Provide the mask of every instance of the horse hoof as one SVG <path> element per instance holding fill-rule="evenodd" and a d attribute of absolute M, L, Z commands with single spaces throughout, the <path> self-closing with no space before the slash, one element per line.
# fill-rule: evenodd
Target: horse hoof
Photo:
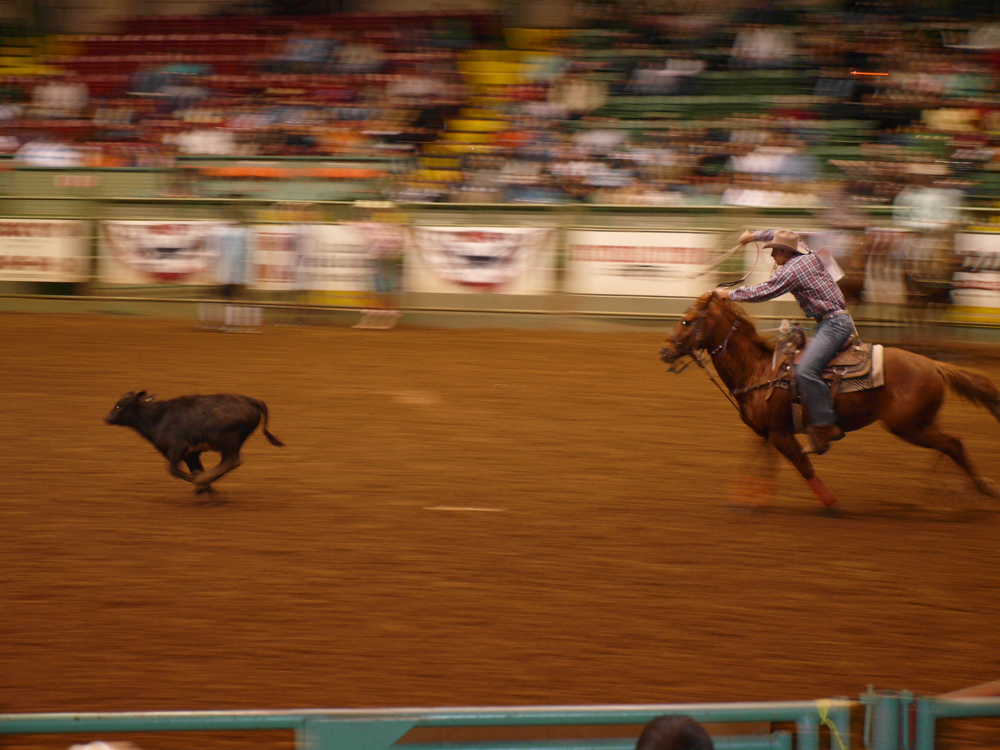
<path fill-rule="evenodd" d="M 738 514 L 753 515 L 765 513 L 770 510 L 770 506 L 766 504 L 758 504 L 730 501 L 724 506 L 729 513 Z"/>
<path fill-rule="evenodd" d="M 211 485 L 204 485 L 198 484 L 195 486 L 194 493 L 197 495 L 206 494 L 210 494 L 214 492 Z"/>
<path fill-rule="evenodd" d="M 1000 498 L 1000 491 L 994 483 L 987 479 L 978 479 L 975 483 L 979 491 L 983 494 L 993 498 Z"/>
<path fill-rule="evenodd" d="M 837 497 L 819 478 L 814 476 L 808 482 L 810 488 L 824 508 L 833 509 L 837 502 Z"/>
<path fill-rule="evenodd" d="M 726 496 L 726 504 L 733 510 L 761 511 L 770 508 L 773 497 L 773 480 L 769 477 L 740 473 L 734 477 Z"/>

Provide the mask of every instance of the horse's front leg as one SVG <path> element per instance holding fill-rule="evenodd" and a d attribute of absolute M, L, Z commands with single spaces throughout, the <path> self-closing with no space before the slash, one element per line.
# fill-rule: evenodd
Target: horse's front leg
<path fill-rule="evenodd" d="M 757 437 L 753 439 L 746 452 L 747 458 L 743 468 L 733 477 L 728 494 L 728 501 L 735 506 L 751 509 L 762 509 L 770 505 L 773 498 L 774 478 L 777 467 L 777 455 L 766 439 Z"/>
<path fill-rule="evenodd" d="M 802 448 L 790 430 L 772 430 L 769 434 L 769 442 L 791 462 L 807 482 L 821 504 L 827 508 L 833 508 L 837 503 L 837 497 L 817 476 L 808 456 L 802 452 Z"/>

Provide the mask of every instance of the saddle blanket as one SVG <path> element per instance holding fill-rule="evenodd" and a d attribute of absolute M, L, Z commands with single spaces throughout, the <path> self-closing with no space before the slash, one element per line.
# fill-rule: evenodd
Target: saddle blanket
<path fill-rule="evenodd" d="M 883 348 L 882 344 L 873 344 L 871 352 L 872 364 L 868 373 L 861 377 L 850 378 L 846 377 L 839 382 L 838 392 L 843 393 L 860 391 L 884 386 Z"/>

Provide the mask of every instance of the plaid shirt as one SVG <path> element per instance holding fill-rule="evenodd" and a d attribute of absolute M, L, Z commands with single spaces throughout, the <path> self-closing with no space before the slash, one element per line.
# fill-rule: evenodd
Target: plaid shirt
<path fill-rule="evenodd" d="M 796 255 L 779 267 L 768 281 L 752 286 L 735 289 L 730 292 L 730 299 L 737 302 L 758 302 L 770 300 L 787 293 L 791 293 L 807 316 L 818 319 L 831 312 L 846 309 L 846 302 L 842 292 L 818 256 L 811 252 L 805 255 Z M 765 230 L 755 233 L 754 240 L 765 241 L 773 240 L 773 230 Z"/>

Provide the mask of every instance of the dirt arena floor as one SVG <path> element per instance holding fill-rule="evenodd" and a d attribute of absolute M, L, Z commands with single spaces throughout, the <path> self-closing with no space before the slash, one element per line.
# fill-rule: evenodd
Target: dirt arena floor
<path fill-rule="evenodd" d="M 671 376 L 656 357 L 663 331 L 604 333 L 406 328 L 375 332 L 333 327 L 269 327 L 256 336 L 201 332 L 185 321 L 5 313 L 0 318 L 2 352 L 0 539 L 0 713 L 713 702 L 856 697 L 870 686 L 934 694 L 1000 678 L 1000 501 L 977 494 L 946 460 L 896 440 L 877 426 L 851 435 L 815 464 L 842 502 L 841 517 L 824 517 L 802 478 L 782 464 L 772 507 L 752 513 L 726 502 L 730 484 L 750 459 L 755 440 L 714 385 L 696 368 Z M 189 393 L 240 392 L 266 400 L 271 430 L 287 447 L 273 447 L 257 432 L 246 444 L 243 466 L 219 482 L 214 503 L 166 473 L 163 459 L 133 431 L 102 422 L 121 393 L 142 388 L 166 398 Z M 985 474 L 1000 482 L 999 425 L 988 413 L 952 397 L 943 423 L 960 435 Z M 1000 359 L 964 349 L 951 359 L 1000 379 Z"/>

